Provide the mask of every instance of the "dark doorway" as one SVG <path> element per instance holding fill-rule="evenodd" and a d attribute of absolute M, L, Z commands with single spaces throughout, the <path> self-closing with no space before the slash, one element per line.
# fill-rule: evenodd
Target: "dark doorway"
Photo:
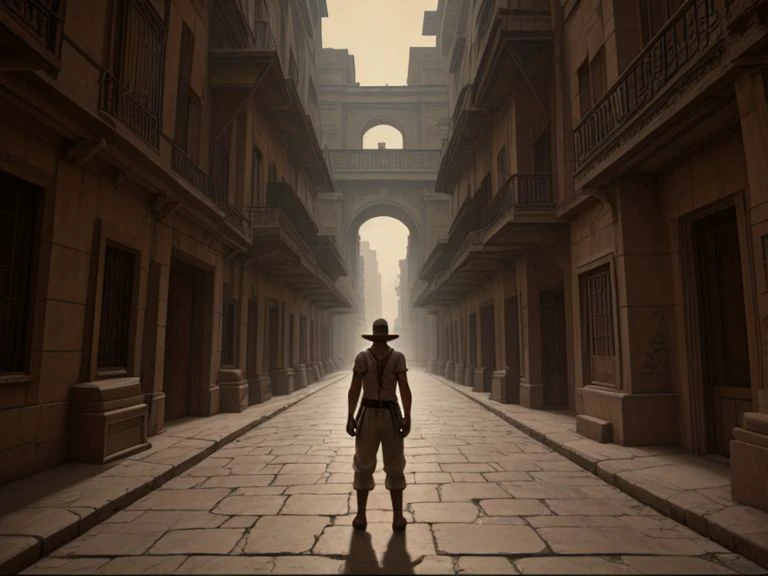
<path fill-rule="evenodd" d="M 477 328 L 476 313 L 472 312 L 469 316 L 469 347 L 468 362 L 473 368 L 477 368 Z M 473 382 L 468 382 L 470 386 Z"/>
<path fill-rule="evenodd" d="M 738 426 L 743 413 L 751 410 L 751 388 L 746 319 L 736 215 L 735 208 L 731 207 L 693 223 L 693 244 L 696 262 L 696 285 L 698 294 L 704 400 L 706 415 L 707 451 L 729 457 L 729 447 L 733 428 Z"/>
<path fill-rule="evenodd" d="M 249 403 L 254 404 L 261 401 L 261 392 L 259 388 L 258 375 L 258 366 L 257 362 L 258 358 L 257 347 L 260 341 L 258 334 L 258 300 L 251 298 L 248 300 L 247 349 L 247 355 L 246 364 L 247 378 L 249 385 Z"/>
<path fill-rule="evenodd" d="M 504 340 L 507 373 L 506 380 L 508 382 L 506 402 L 519 402 L 520 360 L 519 333 L 519 322 L 517 296 L 506 297 L 504 304 L 505 326 L 505 342 Z"/>
<path fill-rule="evenodd" d="M 204 272 L 180 260 L 173 259 L 170 270 L 166 332 L 166 354 L 164 371 L 165 411 L 166 421 L 200 413 L 200 394 L 202 370 L 203 342 L 204 285 L 206 276 Z"/>
<path fill-rule="evenodd" d="M 277 303 L 269 303 L 267 307 L 267 342 L 267 369 L 271 371 L 279 368 L 279 354 L 280 350 L 279 331 L 280 312 Z"/>
<path fill-rule="evenodd" d="M 495 316 L 493 304 L 488 304 L 481 307 L 480 311 L 481 333 L 481 359 L 484 370 L 483 375 L 483 391 L 490 391 L 493 373 L 496 365 L 495 332 Z"/>
<path fill-rule="evenodd" d="M 542 375 L 544 390 L 544 404 L 549 407 L 566 407 L 568 403 L 566 356 L 565 303 L 564 291 L 560 289 L 539 291 L 541 330 L 541 347 Z"/>

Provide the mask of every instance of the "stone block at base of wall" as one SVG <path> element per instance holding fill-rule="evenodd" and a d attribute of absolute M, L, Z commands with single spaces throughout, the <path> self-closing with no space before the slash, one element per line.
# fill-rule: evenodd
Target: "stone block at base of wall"
<path fill-rule="evenodd" d="M 485 392 L 484 385 L 484 381 L 485 369 L 482 367 L 477 367 L 474 372 L 473 379 L 473 391 L 478 392 Z"/>
<path fill-rule="evenodd" d="M 428 366 L 428 372 L 433 374 L 436 373 L 437 367 L 437 360 L 433 358 L 434 359 L 430 359 Z"/>
<path fill-rule="evenodd" d="M 455 381 L 455 364 L 451 361 L 447 361 L 445 365 L 445 378 L 451 381 Z"/>
<path fill-rule="evenodd" d="M 581 414 L 576 416 L 577 433 L 589 439 L 602 443 L 610 443 L 612 440 L 612 426 L 610 422 L 589 416 Z"/>
<path fill-rule="evenodd" d="M 464 380 L 463 384 L 472 388 L 474 384 L 474 379 L 475 367 L 474 365 L 469 364 L 465 366 L 465 371 Z"/>
<path fill-rule="evenodd" d="M 592 385 L 582 387 L 579 391 L 581 399 L 577 404 L 578 413 L 612 423 L 612 441 L 617 444 L 628 446 L 658 446 L 678 444 L 678 395 L 673 393 L 632 394 Z M 654 422 L 654 426 L 647 426 L 650 421 Z"/>
<path fill-rule="evenodd" d="M 295 382 L 294 371 L 291 369 L 278 369 L 270 371 L 270 376 L 272 392 L 274 396 L 281 396 L 290 394 L 296 389 Z"/>
<path fill-rule="evenodd" d="M 306 388 L 308 385 L 308 379 L 306 367 L 304 364 L 299 364 L 294 370 L 296 380 L 296 384 L 298 389 Z"/>
<path fill-rule="evenodd" d="M 166 394 L 163 392 L 151 392 L 144 394 L 144 401 L 148 408 L 148 436 L 152 436 L 158 434 L 164 430 L 165 410 L 165 402 Z"/>
<path fill-rule="evenodd" d="M 465 367 L 463 363 L 456 363 L 455 368 L 455 382 L 459 384 L 463 384 L 465 377 Z"/>
<path fill-rule="evenodd" d="M 93 382 L 75 384 L 72 388 L 71 398 L 70 435 L 70 459 L 75 462 L 104 464 L 121 457 L 127 456 L 150 447 L 147 440 L 148 408 L 144 401 L 139 378 L 117 378 Z"/>
<path fill-rule="evenodd" d="M 219 372 L 218 381 L 220 392 L 220 407 L 222 412 L 238 413 L 247 408 L 249 401 L 249 390 L 248 381 L 242 376 L 242 372 L 238 369 L 221 369 Z"/>
<path fill-rule="evenodd" d="M 249 404 L 252 405 L 264 402 L 272 397 L 271 390 L 271 381 L 269 375 L 265 374 L 258 374 L 248 379 L 249 389 Z"/>
<path fill-rule="evenodd" d="M 543 409 L 544 405 L 544 389 L 543 385 L 520 382 L 520 405 L 527 408 L 538 409 Z"/>
<path fill-rule="evenodd" d="M 730 460 L 732 483 L 732 495 L 735 500 L 741 503 L 750 505 L 768 512 L 768 414 L 754 413 L 744 413 L 742 427 L 734 428 L 733 433 L 735 440 L 730 441 Z"/>

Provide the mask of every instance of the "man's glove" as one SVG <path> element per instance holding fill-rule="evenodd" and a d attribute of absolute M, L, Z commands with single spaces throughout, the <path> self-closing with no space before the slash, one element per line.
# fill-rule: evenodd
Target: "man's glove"
<path fill-rule="evenodd" d="M 346 431 L 349 436 L 355 437 L 357 432 L 357 428 L 355 419 L 351 416 L 349 416 L 346 426 Z"/>
<path fill-rule="evenodd" d="M 401 427 L 399 432 L 400 432 L 401 437 L 405 438 L 409 435 L 411 427 L 411 423 L 409 418 L 403 417 Z"/>

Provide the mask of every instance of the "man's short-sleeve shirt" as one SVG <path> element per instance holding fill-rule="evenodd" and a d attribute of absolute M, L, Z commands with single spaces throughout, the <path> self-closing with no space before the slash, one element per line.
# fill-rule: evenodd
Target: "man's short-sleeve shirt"
<path fill-rule="evenodd" d="M 363 388 L 363 397 L 375 400 L 392 401 L 397 400 L 396 390 L 397 386 L 396 374 L 407 372 L 405 357 L 403 353 L 393 349 L 384 367 L 382 379 L 381 393 L 379 397 L 378 370 L 377 360 L 370 348 L 358 353 L 355 359 L 353 369 L 354 373 L 362 376 Z"/>

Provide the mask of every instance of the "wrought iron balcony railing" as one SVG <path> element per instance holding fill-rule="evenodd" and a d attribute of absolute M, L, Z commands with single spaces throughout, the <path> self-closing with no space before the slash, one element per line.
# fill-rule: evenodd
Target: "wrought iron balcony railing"
<path fill-rule="evenodd" d="M 179 147 L 174 144 L 172 148 L 171 166 L 173 171 L 178 174 L 207 197 L 223 212 L 228 223 L 244 235 L 250 238 L 250 223 L 248 218 L 235 206 L 228 201 L 226 185 L 222 185 L 211 177 Z"/>
<path fill-rule="evenodd" d="M 607 141 L 615 137 L 640 115 L 642 110 L 668 88 L 688 65 L 706 53 L 723 34 L 716 0 L 687 0 L 627 68 L 612 87 L 578 124 L 574 132 L 574 142 L 577 167 L 582 168 Z"/>
<path fill-rule="evenodd" d="M 554 208 L 554 200 L 551 175 L 529 175 L 517 174 L 511 176 L 493 198 L 487 204 L 483 210 L 483 227 L 490 227 L 512 209 L 531 209 Z"/>
<path fill-rule="evenodd" d="M 267 188 L 267 199 L 266 208 L 280 211 L 296 231 L 301 239 L 309 249 L 313 251 L 318 231 L 315 222 L 304 204 L 289 184 L 280 182 L 270 182 Z M 251 209 L 256 212 L 263 211 L 264 207 L 255 207 Z"/>
<path fill-rule="evenodd" d="M 482 217 L 483 211 L 491 197 L 490 178 L 486 177 L 482 184 L 473 197 L 465 201 L 456 216 L 450 228 L 448 239 L 443 252 L 443 262 L 447 267 L 466 244 L 467 239 L 474 233 L 484 228 Z"/>
<path fill-rule="evenodd" d="M 141 98 L 106 70 L 101 73 L 100 85 L 100 108 L 119 120 L 154 148 L 159 149 L 161 123 L 159 112 L 153 112 L 143 103 Z"/>
<path fill-rule="evenodd" d="M 0 6 L 13 16 L 46 50 L 58 58 L 60 53 L 60 49 L 63 36 L 63 0 L 0 0 Z"/>
<path fill-rule="evenodd" d="M 338 171 L 438 171 L 441 154 L 440 150 L 388 150 L 328 150 L 328 157 L 332 170 Z"/>

